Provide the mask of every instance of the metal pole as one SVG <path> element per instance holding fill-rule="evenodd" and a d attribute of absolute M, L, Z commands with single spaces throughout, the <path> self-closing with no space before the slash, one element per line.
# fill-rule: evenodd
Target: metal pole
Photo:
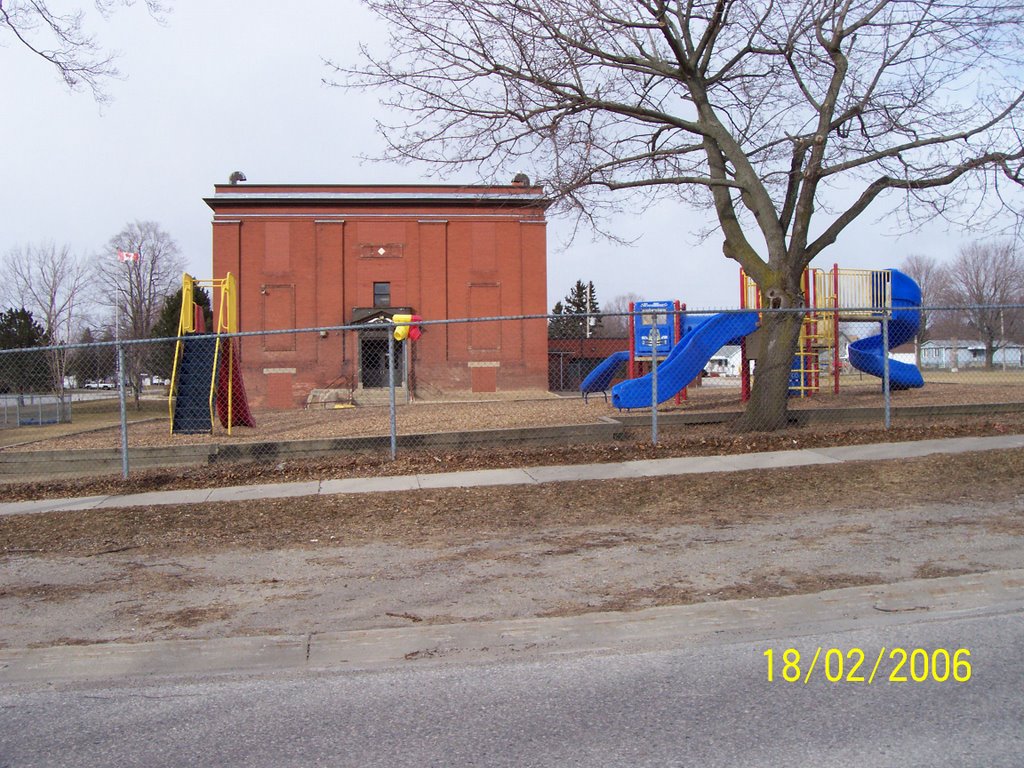
<path fill-rule="evenodd" d="M 652 351 L 652 418 L 651 422 L 652 438 L 652 444 L 657 446 L 658 442 L 658 377 L 657 373 L 658 365 L 658 348 L 660 345 L 660 333 L 658 328 L 654 325 L 650 335 Z"/>
<path fill-rule="evenodd" d="M 593 282 L 588 280 L 586 300 L 586 310 L 587 314 L 585 322 L 585 338 L 588 339 L 591 337 L 591 303 L 590 296 L 593 289 Z"/>
<path fill-rule="evenodd" d="M 394 326 L 391 326 L 388 336 L 388 362 L 389 396 L 390 440 L 390 455 L 392 460 L 396 460 L 397 452 L 396 412 L 395 375 L 395 351 Z"/>
<path fill-rule="evenodd" d="M 1001 340 L 1001 349 L 1003 353 L 1002 358 L 1002 369 L 1005 373 L 1007 369 L 1006 354 L 1007 352 L 1006 343 L 1004 310 L 1000 309 Z"/>
<path fill-rule="evenodd" d="M 125 369 L 124 358 L 124 346 L 118 342 L 117 349 L 118 376 L 121 440 L 122 468 L 123 479 L 128 479 L 129 473 L 128 438 L 126 400 Z"/>
<path fill-rule="evenodd" d="M 889 336 L 889 310 L 884 310 L 882 318 L 882 339 L 883 373 L 884 415 L 884 426 L 887 431 L 891 427 L 891 402 L 890 379 Z"/>
<path fill-rule="evenodd" d="M 114 340 L 116 345 L 116 349 L 120 350 L 119 327 L 119 310 L 120 300 L 119 287 L 115 285 L 115 308 L 114 331 Z M 120 372 L 122 363 L 120 354 L 117 354 L 115 361 L 116 368 L 115 373 L 116 380 L 120 381 Z"/>

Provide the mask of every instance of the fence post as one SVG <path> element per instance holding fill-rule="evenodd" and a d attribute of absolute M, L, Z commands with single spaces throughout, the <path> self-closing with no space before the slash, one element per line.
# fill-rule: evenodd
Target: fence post
<path fill-rule="evenodd" d="M 129 475 L 128 437 L 126 399 L 124 345 L 119 343 L 117 347 L 118 379 L 120 417 L 122 472 L 123 479 L 128 479 Z"/>
<path fill-rule="evenodd" d="M 651 374 L 652 384 L 652 415 L 651 419 L 652 441 L 652 445 L 658 446 L 658 377 L 657 373 L 658 363 L 658 349 L 660 345 L 660 333 L 658 327 L 653 325 L 650 336 L 652 351 L 652 358 L 651 362 L 652 368 Z"/>
<path fill-rule="evenodd" d="M 883 374 L 882 381 L 884 400 L 884 427 L 886 430 L 890 429 L 891 423 L 891 402 L 890 379 L 889 336 L 889 309 L 884 309 L 882 319 L 882 342 Z"/>
<path fill-rule="evenodd" d="M 389 326 L 388 341 L 388 367 L 389 389 L 389 422 L 390 444 L 390 455 L 392 460 L 396 460 L 397 452 L 396 411 L 395 372 L 395 349 L 394 326 Z"/>

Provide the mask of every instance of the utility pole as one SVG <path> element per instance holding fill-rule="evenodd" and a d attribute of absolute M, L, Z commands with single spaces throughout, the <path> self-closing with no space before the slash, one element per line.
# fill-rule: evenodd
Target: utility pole
<path fill-rule="evenodd" d="M 585 322 L 585 338 L 589 339 L 591 335 L 591 327 L 592 319 L 590 315 L 591 311 L 591 294 L 593 291 L 593 282 L 588 280 L 586 298 L 586 312 L 587 314 Z"/>

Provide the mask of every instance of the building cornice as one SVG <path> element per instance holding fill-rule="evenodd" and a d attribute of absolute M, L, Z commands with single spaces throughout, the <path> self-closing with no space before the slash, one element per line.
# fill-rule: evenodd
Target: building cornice
<path fill-rule="evenodd" d="M 328 187 L 321 189 L 306 187 L 284 187 L 276 189 L 261 188 L 252 190 L 233 185 L 226 187 L 217 187 L 214 196 L 204 198 L 204 202 L 215 211 L 245 207 L 298 207 L 321 206 L 352 209 L 379 207 L 399 208 L 432 205 L 473 208 L 533 208 L 546 209 L 552 202 L 538 187 L 520 188 L 427 187 L 420 189 L 363 188 L 348 190 Z"/>

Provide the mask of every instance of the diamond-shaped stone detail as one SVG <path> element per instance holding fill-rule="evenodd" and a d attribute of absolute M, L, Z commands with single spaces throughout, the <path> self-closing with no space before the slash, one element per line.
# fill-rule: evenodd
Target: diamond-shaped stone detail
<path fill-rule="evenodd" d="M 386 250 L 382 245 L 377 251 L 377 252 L 379 256 L 383 256 L 386 254 Z"/>

